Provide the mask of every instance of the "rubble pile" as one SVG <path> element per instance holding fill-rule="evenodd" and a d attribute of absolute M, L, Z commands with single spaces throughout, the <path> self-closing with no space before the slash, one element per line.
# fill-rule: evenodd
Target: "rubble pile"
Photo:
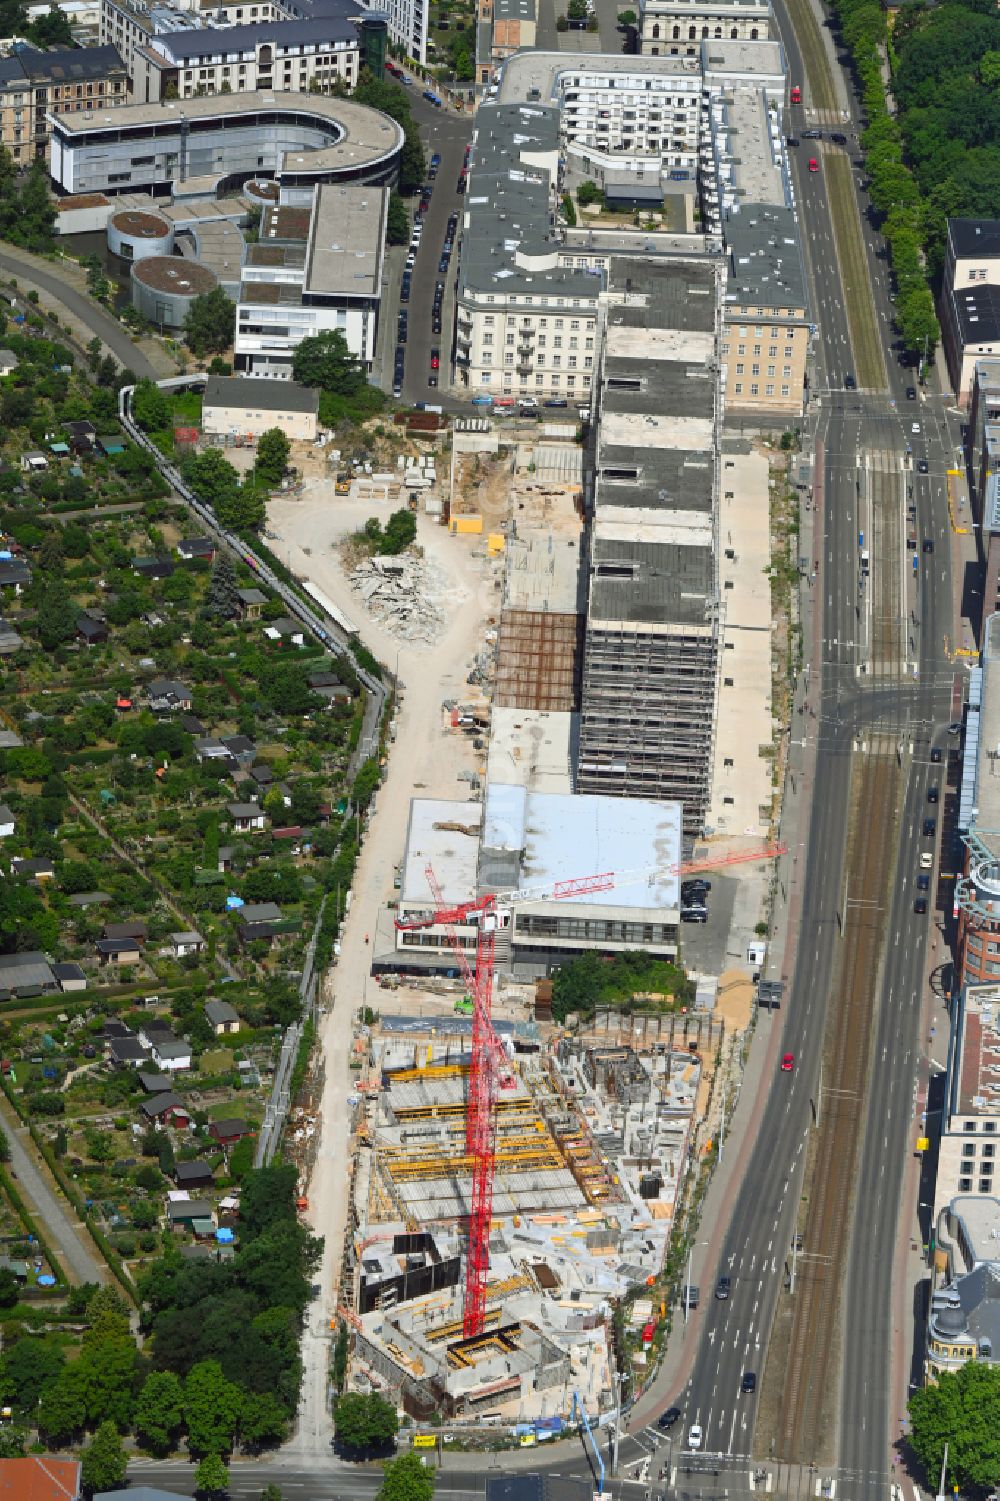
<path fill-rule="evenodd" d="M 402 641 L 434 643 L 455 601 L 455 583 L 431 562 L 409 554 L 394 557 L 374 556 L 358 564 L 349 575 L 350 584 L 360 595 L 370 615 L 394 637 Z"/>

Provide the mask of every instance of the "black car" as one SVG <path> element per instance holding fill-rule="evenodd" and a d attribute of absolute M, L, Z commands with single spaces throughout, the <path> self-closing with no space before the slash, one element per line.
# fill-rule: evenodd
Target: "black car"
<path fill-rule="evenodd" d="M 929 465 L 927 459 L 919 459 L 917 466 L 918 472 L 923 475 L 929 474 Z"/>
<path fill-rule="evenodd" d="M 847 145 L 847 138 L 843 133 L 831 133 L 830 138 L 833 143 L 839 145 Z"/>
<path fill-rule="evenodd" d="M 926 915 L 927 911 L 927 902 L 925 898 L 921 897 L 914 900 L 914 913 L 917 915 Z"/>
<path fill-rule="evenodd" d="M 926 873 L 919 873 L 917 879 L 917 886 L 919 891 L 927 892 L 930 887 L 930 876 Z"/>
<path fill-rule="evenodd" d="M 411 280 L 409 275 L 404 275 L 401 286 L 400 297 L 401 302 L 406 303 L 410 300 L 411 286 Z"/>
<path fill-rule="evenodd" d="M 932 817 L 924 818 L 922 829 L 923 836 L 927 838 L 933 838 L 936 832 L 936 819 Z"/>
<path fill-rule="evenodd" d="M 446 289 L 444 281 L 435 281 L 434 299 L 436 302 L 440 302 L 444 295 Z"/>
<path fill-rule="evenodd" d="M 546 408 L 557 409 L 565 409 L 568 405 L 567 401 L 563 399 L 549 399 L 542 402 Z"/>
<path fill-rule="evenodd" d="M 447 254 L 443 254 L 440 259 L 438 269 L 439 273 L 443 274 L 447 273 L 449 266 L 449 257 Z"/>
<path fill-rule="evenodd" d="M 925 554 L 933 553 L 934 549 L 933 539 L 925 537 L 922 544 L 922 552 Z"/>
<path fill-rule="evenodd" d="M 800 143 L 798 138 L 792 137 L 788 137 L 786 142 L 787 146 L 794 148 L 799 146 Z"/>
<path fill-rule="evenodd" d="M 715 1292 L 716 1299 L 724 1301 L 729 1299 L 731 1291 L 732 1279 L 728 1276 L 722 1276 L 718 1280 Z"/>
<path fill-rule="evenodd" d="M 710 892 L 712 888 L 710 881 L 700 878 L 693 878 L 683 882 L 681 886 L 681 894 L 684 896 L 699 894 L 706 894 Z"/>
<path fill-rule="evenodd" d="M 930 760 L 932 764 L 939 764 L 942 760 L 942 752 L 940 748 L 936 747 L 931 749 L 930 756 Z"/>
<path fill-rule="evenodd" d="M 814 128 L 803 131 L 803 139 L 813 139 L 817 140 L 822 139 L 822 131 Z"/>
<path fill-rule="evenodd" d="M 682 1415 L 681 1410 L 675 1406 L 669 1408 L 663 1413 L 662 1413 L 657 1421 L 657 1426 L 662 1429 L 670 1429 L 679 1421 Z"/>
<path fill-rule="evenodd" d="M 752 1371 L 747 1371 L 743 1373 L 741 1384 L 741 1392 L 745 1394 L 755 1392 L 757 1382 L 756 1373 Z"/>
<path fill-rule="evenodd" d="M 927 790 L 927 802 L 930 804 L 937 804 L 939 800 L 939 786 L 933 783 Z"/>
<path fill-rule="evenodd" d="M 443 332 L 441 318 L 439 314 L 434 314 L 432 317 L 432 334 L 439 335 Z"/>
<path fill-rule="evenodd" d="M 906 399 L 910 401 L 915 401 L 917 396 L 916 388 L 911 386 L 906 388 Z"/>
<path fill-rule="evenodd" d="M 845 389 L 850 390 L 856 390 L 856 380 L 853 374 L 846 374 L 844 380 Z"/>
<path fill-rule="evenodd" d="M 707 910 L 704 906 L 683 906 L 680 912 L 680 918 L 682 922 L 705 924 L 709 918 Z"/>

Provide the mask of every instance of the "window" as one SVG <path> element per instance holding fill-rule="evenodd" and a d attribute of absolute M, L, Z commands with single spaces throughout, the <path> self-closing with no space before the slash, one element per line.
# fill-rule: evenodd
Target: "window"
<path fill-rule="evenodd" d="M 742 362 L 738 362 L 736 366 L 736 375 L 741 376 L 745 373 L 744 369 L 744 365 Z"/>
<path fill-rule="evenodd" d="M 734 390 L 734 394 L 738 396 L 741 395 L 743 390 L 742 383 L 736 383 Z"/>
<path fill-rule="evenodd" d="M 971 1158 L 975 1156 L 976 1148 L 975 1143 L 963 1143 L 962 1150 L 962 1158 Z"/>
<path fill-rule="evenodd" d="M 975 1121 L 965 1121 L 963 1127 L 964 1131 L 967 1133 L 975 1132 L 977 1128 Z"/>
<path fill-rule="evenodd" d="M 754 375 L 760 375 L 760 367 L 759 363 L 752 363 L 751 374 Z"/>
<path fill-rule="evenodd" d="M 775 359 L 777 356 L 777 347 L 773 345 L 769 346 L 768 353 L 768 359 Z"/>
<path fill-rule="evenodd" d="M 752 383 L 750 389 L 750 396 L 757 396 L 759 393 L 759 387 L 756 383 Z"/>
<path fill-rule="evenodd" d="M 983 1157 L 989 1159 L 994 1158 L 996 1150 L 995 1143 L 985 1143 L 982 1152 Z"/>
<path fill-rule="evenodd" d="M 991 1179 L 987 1177 L 981 1177 L 979 1181 L 979 1192 L 982 1194 L 988 1194 L 990 1191 L 992 1186 Z"/>
<path fill-rule="evenodd" d="M 769 397 L 774 397 L 774 388 L 773 384 L 767 384 L 765 390 L 765 395 Z"/>
<path fill-rule="evenodd" d="M 960 1192 L 968 1193 L 971 1192 L 972 1186 L 972 1179 L 969 1177 L 964 1177 L 959 1179 L 959 1188 Z"/>
<path fill-rule="evenodd" d="M 988 1133 L 995 1133 L 997 1128 L 995 1121 L 985 1121 L 983 1130 Z"/>
<path fill-rule="evenodd" d="M 761 356 L 761 345 L 757 342 L 753 347 L 753 355 L 757 357 Z"/>
<path fill-rule="evenodd" d="M 790 365 L 786 365 L 782 367 L 782 376 L 787 379 L 791 378 L 792 373 L 792 369 Z"/>

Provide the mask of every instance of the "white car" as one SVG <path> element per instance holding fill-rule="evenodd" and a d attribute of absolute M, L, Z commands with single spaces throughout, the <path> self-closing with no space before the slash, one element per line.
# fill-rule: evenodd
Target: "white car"
<path fill-rule="evenodd" d="M 933 854 L 929 851 L 923 851 L 920 855 L 919 860 L 920 870 L 930 870 L 933 866 Z"/>
<path fill-rule="evenodd" d="M 911 425 L 911 433 L 915 435 L 919 435 L 921 430 L 920 423 L 915 421 Z"/>
<path fill-rule="evenodd" d="M 693 1424 L 690 1428 L 688 1434 L 688 1446 L 690 1450 L 700 1450 L 702 1443 L 703 1434 L 702 1427 L 698 1424 Z"/>

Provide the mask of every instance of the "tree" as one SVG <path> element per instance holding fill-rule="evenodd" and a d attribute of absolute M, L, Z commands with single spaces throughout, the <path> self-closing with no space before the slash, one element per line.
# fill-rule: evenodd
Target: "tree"
<path fill-rule="evenodd" d="M 384 1450 L 393 1442 L 398 1428 L 397 1413 L 395 1407 L 377 1394 L 348 1393 L 339 1399 L 334 1410 L 336 1444 L 352 1454 L 359 1454 L 370 1451 Z"/>
<path fill-rule="evenodd" d="M 203 452 L 191 455 L 183 461 L 182 470 L 184 479 L 203 501 L 215 508 L 220 500 L 224 500 L 239 490 L 239 474 L 218 449 L 209 449 Z"/>
<path fill-rule="evenodd" d="M 237 581 L 233 566 L 228 554 L 221 552 L 215 558 L 205 606 L 205 613 L 217 619 L 230 620 L 238 617 L 240 605 Z"/>
<path fill-rule="evenodd" d="M 185 343 L 198 358 L 211 354 L 221 354 L 229 349 L 233 341 L 235 325 L 235 305 L 220 286 L 210 292 L 194 298 L 188 310 L 184 323 Z"/>
<path fill-rule="evenodd" d="M 0 1269 L 0 1308 L 12 1308 L 16 1306 L 19 1300 L 20 1293 L 19 1284 L 16 1276 L 12 1270 L 6 1267 Z"/>
<path fill-rule="evenodd" d="M 264 493 L 245 484 L 235 492 L 224 495 L 217 501 L 214 507 L 217 518 L 221 526 L 231 531 L 241 531 L 259 528 L 264 522 L 266 515 L 266 498 Z"/>
<path fill-rule="evenodd" d="M 60 1347 L 46 1340 L 35 1337 L 21 1337 L 5 1351 L 0 1368 L 0 1380 L 4 1399 L 23 1413 L 33 1413 L 43 1390 L 54 1382 L 65 1366 L 65 1354 Z"/>
<path fill-rule="evenodd" d="M 273 1483 L 269 1483 L 264 1489 L 261 1495 L 260 1501 L 283 1501 L 282 1493 L 279 1487 Z"/>
<path fill-rule="evenodd" d="M 358 359 L 351 351 L 341 329 L 333 329 L 304 339 L 296 348 L 293 355 L 293 378 L 300 383 L 342 395 L 351 395 L 365 385 L 364 376 Z"/>
<path fill-rule="evenodd" d="M 217 1455 L 230 1452 L 240 1414 L 241 1396 L 239 1388 L 225 1377 L 218 1360 L 204 1360 L 193 1366 L 186 1377 L 184 1388 L 184 1410 L 188 1433 L 188 1448 L 199 1455 Z"/>
<path fill-rule="evenodd" d="M 393 190 L 390 195 L 387 213 L 386 230 L 387 244 L 392 245 L 401 245 L 407 242 L 409 235 L 409 222 L 404 203 L 400 195 Z"/>
<path fill-rule="evenodd" d="M 604 191 L 593 181 L 589 179 L 581 183 L 577 191 L 577 200 L 581 206 L 587 206 L 604 203 Z"/>
<path fill-rule="evenodd" d="M 43 589 L 38 602 L 36 625 L 41 645 L 48 652 L 74 638 L 79 611 L 73 602 L 66 585 L 60 578 L 51 580 Z"/>
<path fill-rule="evenodd" d="M 941 1373 L 937 1383 L 917 1390 L 909 1400 L 912 1446 L 932 1482 L 938 1478 L 946 1442 L 948 1446 L 948 1480 L 963 1488 L 992 1488 L 1000 1468 L 1000 1368 L 971 1360 L 956 1371 Z"/>
<path fill-rule="evenodd" d="M 290 450 L 290 443 L 285 433 L 278 427 L 265 430 L 260 436 L 257 447 L 256 473 L 271 485 L 279 484 L 284 475 Z"/>
<path fill-rule="evenodd" d="M 49 10 L 28 25 L 25 33 L 30 41 L 43 50 L 54 47 L 68 48 L 75 45 L 73 35 L 67 15 L 55 6 L 50 6 Z"/>
<path fill-rule="evenodd" d="M 182 1389 L 178 1377 L 170 1371 L 154 1371 L 146 1379 L 137 1398 L 134 1415 L 134 1424 L 143 1446 L 159 1457 L 166 1455 L 173 1447 L 183 1421 Z"/>
<path fill-rule="evenodd" d="M 132 413 L 137 424 L 144 432 L 161 431 L 170 428 L 171 408 L 167 397 L 152 380 L 142 379 L 136 385 L 132 400 Z"/>
<path fill-rule="evenodd" d="M 383 1481 L 376 1501 L 432 1501 L 435 1485 L 435 1473 L 421 1462 L 420 1458 L 414 1451 L 387 1462 L 383 1468 Z"/>
<path fill-rule="evenodd" d="M 409 119 L 404 126 L 404 142 L 400 157 L 399 180 L 400 189 L 404 192 L 413 192 L 423 181 L 426 174 L 426 156 L 423 142 L 416 124 Z"/>
<path fill-rule="evenodd" d="M 73 1367 L 68 1367 L 43 1390 L 37 1414 L 37 1425 L 40 1433 L 54 1446 L 60 1446 L 70 1441 L 84 1428 L 87 1417 L 85 1395 L 80 1380 Z"/>
<path fill-rule="evenodd" d="M 279 1445 L 287 1436 L 288 1418 L 286 1411 L 272 1392 L 252 1392 L 244 1395 L 241 1410 L 239 1431 L 242 1446 L 256 1449 Z"/>
<path fill-rule="evenodd" d="M 337 1395 L 341 1394 L 346 1380 L 349 1350 L 349 1337 L 346 1323 L 340 1322 L 331 1363 L 331 1376 Z"/>
<path fill-rule="evenodd" d="M 200 1461 L 195 1476 L 196 1494 L 203 1497 L 218 1497 L 223 1495 L 229 1490 L 229 1470 L 218 1455 L 210 1454 Z"/>
<path fill-rule="evenodd" d="M 18 194 L 16 230 L 9 237 L 16 243 L 36 252 L 51 251 L 54 247 L 55 242 L 54 231 L 56 213 L 49 187 L 49 177 L 43 159 L 35 159 Z"/>
<path fill-rule="evenodd" d="M 118 1431 L 113 1422 L 105 1421 L 98 1428 L 93 1440 L 83 1451 L 81 1463 L 81 1477 L 84 1490 L 90 1494 L 118 1489 L 124 1485 L 127 1472 L 127 1456 Z"/>

